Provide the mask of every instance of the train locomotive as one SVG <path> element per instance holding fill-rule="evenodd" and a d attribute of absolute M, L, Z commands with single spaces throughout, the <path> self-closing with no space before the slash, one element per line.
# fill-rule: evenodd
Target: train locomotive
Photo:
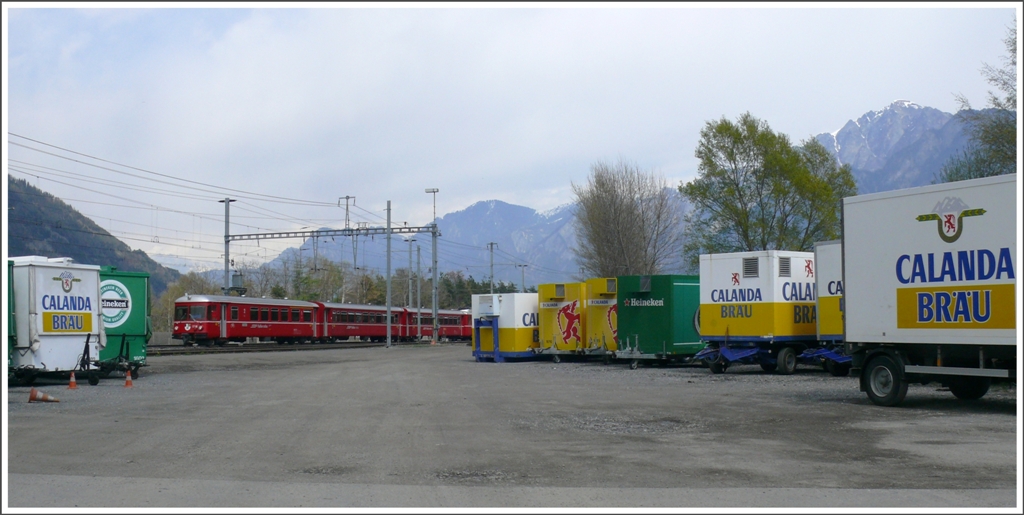
<path fill-rule="evenodd" d="M 183 345 L 218 346 L 231 342 L 245 342 L 249 339 L 272 340 L 280 344 L 327 343 L 352 339 L 384 342 L 387 337 L 387 308 L 382 306 L 301 301 L 302 300 L 256 298 L 216 295 L 187 295 L 176 299 L 173 319 L 172 338 L 182 340 Z M 438 334 L 434 336 L 432 314 L 424 308 L 418 314 L 415 309 L 392 307 L 391 311 L 392 341 L 414 341 L 422 337 L 441 340 L 467 340 L 471 337 L 472 329 L 469 313 L 455 310 L 438 310 Z"/>

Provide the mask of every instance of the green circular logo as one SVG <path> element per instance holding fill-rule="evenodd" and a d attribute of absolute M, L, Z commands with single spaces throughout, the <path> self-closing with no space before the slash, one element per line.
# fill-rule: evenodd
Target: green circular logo
<path fill-rule="evenodd" d="M 132 306 L 131 295 L 128 290 L 120 281 L 109 279 L 101 282 L 100 288 L 101 296 L 100 300 L 102 311 L 102 320 L 106 328 L 114 328 L 120 326 L 127 320 L 131 313 Z"/>

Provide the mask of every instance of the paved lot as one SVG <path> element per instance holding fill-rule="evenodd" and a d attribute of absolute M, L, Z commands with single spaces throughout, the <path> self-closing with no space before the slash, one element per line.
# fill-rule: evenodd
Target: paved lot
<path fill-rule="evenodd" d="M 996 388 L 979 402 L 965 403 L 934 385 L 912 387 L 903 407 L 882 409 L 871 404 L 852 378 L 834 378 L 816 368 L 802 367 L 792 376 L 765 374 L 756 366 L 737 366 L 718 376 L 701 367 L 629 367 L 596 363 L 475 363 L 465 344 L 295 352 L 154 357 L 130 390 L 119 377 L 67 391 L 65 384 L 36 385 L 62 402 L 28 404 L 29 387 L 8 388 L 8 502 L 11 507 L 659 507 L 961 508 L 1020 507 L 1018 410 L 1015 387 Z"/>

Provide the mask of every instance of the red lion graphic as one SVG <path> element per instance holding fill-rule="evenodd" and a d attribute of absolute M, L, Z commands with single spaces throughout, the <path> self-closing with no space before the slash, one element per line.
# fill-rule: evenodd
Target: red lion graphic
<path fill-rule="evenodd" d="M 956 228 L 955 219 L 955 214 L 947 214 L 943 216 L 945 217 L 944 224 L 944 228 L 947 233 L 951 232 L 955 232 Z"/>
<path fill-rule="evenodd" d="M 559 309 L 556 315 L 561 333 L 562 339 L 565 343 L 569 343 L 572 338 L 576 338 L 577 343 L 582 342 L 582 339 L 579 334 L 579 324 L 581 316 L 578 312 L 578 301 L 574 301 Z M 562 323 L 562 316 L 564 315 L 566 322 L 565 326 Z"/>
<path fill-rule="evenodd" d="M 813 264 L 813 260 L 805 260 L 805 272 L 807 277 L 814 277 Z"/>

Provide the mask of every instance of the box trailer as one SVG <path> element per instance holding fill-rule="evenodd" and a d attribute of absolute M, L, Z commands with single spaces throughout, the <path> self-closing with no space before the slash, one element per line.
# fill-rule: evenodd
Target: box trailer
<path fill-rule="evenodd" d="M 799 360 L 820 364 L 821 357 L 805 352 L 820 347 L 817 339 L 815 267 L 814 253 L 779 250 L 767 250 L 721 254 L 705 254 L 700 256 L 700 337 L 708 345 L 695 356 L 705 361 L 713 373 L 722 373 L 732 362 L 757 363 L 765 370 L 785 374 L 792 374 Z"/>
<path fill-rule="evenodd" d="M 533 358 L 538 345 L 538 295 L 530 293 L 480 294 L 472 295 L 471 314 L 473 322 L 473 355 L 477 362 L 491 360 L 502 363 L 507 358 Z"/>
<path fill-rule="evenodd" d="M 539 347 L 536 352 L 543 355 L 551 355 L 554 362 L 560 362 L 560 356 L 584 354 L 586 329 L 586 282 L 574 283 L 540 284 L 538 288 Z"/>
<path fill-rule="evenodd" d="M 657 363 L 688 363 L 705 345 L 701 340 L 698 326 L 700 278 L 692 275 L 654 275 L 650 276 L 619 276 L 618 312 L 620 348 L 615 354 L 615 359 L 630 360 L 630 368 L 636 368 L 640 362 Z"/>
<path fill-rule="evenodd" d="M 803 360 L 818 359 L 825 370 L 835 376 L 847 376 L 851 367 L 851 358 L 845 355 L 843 341 L 843 293 L 842 270 L 842 248 L 841 240 L 818 242 L 814 245 L 816 297 L 816 334 L 819 347 L 809 348 L 798 357 Z"/>
<path fill-rule="evenodd" d="M 959 399 L 981 399 L 994 381 L 1015 381 L 1018 346 L 1016 326 L 1020 306 L 1016 304 L 1017 208 L 1017 175 L 1013 174 L 844 198 L 842 206 L 842 244 L 846 354 L 851 355 L 853 371 L 859 374 L 861 388 L 875 404 L 889 406 L 902 403 L 909 384 L 937 382 L 946 386 Z"/>
<path fill-rule="evenodd" d="M 13 278 L 13 261 L 7 260 L 7 274 L 5 280 L 7 287 L 8 320 L 7 327 L 7 356 L 9 375 L 13 370 L 13 357 L 16 340 L 16 327 L 14 309 L 14 298 L 12 276 Z"/>
<path fill-rule="evenodd" d="M 64 376 L 73 371 L 87 371 L 90 384 L 98 384 L 98 375 L 95 367 L 99 354 L 107 344 L 101 317 L 99 266 L 75 264 L 71 258 L 48 258 L 40 256 L 12 257 L 11 273 L 14 301 L 15 339 L 10 368 L 16 380 L 24 384 L 31 384 L 38 375 Z"/>
<path fill-rule="evenodd" d="M 149 273 L 120 271 L 115 267 L 105 266 L 100 269 L 100 292 L 101 314 L 108 345 L 100 351 L 98 365 L 103 375 L 108 375 L 115 370 L 131 373 L 134 379 L 138 379 L 138 369 L 146 365 L 147 349 L 148 343 L 152 336 Z"/>
<path fill-rule="evenodd" d="M 595 278 L 586 280 L 585 301 L 585 345 L 583 352 L 588 355 L 602 356 L 610 360 L 617 348 L 618 313 L 617 296 L 617 278 Z"/>

